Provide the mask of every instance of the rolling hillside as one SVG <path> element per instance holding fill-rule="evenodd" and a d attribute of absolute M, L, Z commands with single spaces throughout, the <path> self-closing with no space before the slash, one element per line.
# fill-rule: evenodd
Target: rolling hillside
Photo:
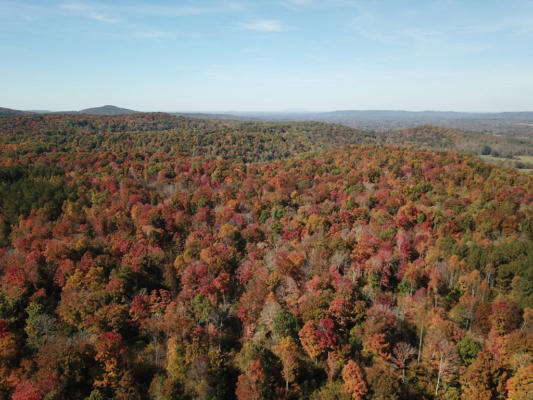
<path fill-rule="evenodd" d="M 373 136 L 344 126 L 310 122 L 274 123 L 199 120 L 159 114 L 138 114 L 116 117 L 65 115 L 0 118 L 0 394 L 6 398 L 19 399 L 302 399 L 375 399 L 478 399 L 484 393 L 528 393 L 533 322 L 532 264 L 533 256 L 533 178 L 512 169 L 488 164 L 472 155 L 378 144 Z M 425 130 L 409 136 L 435 139 Z"/>

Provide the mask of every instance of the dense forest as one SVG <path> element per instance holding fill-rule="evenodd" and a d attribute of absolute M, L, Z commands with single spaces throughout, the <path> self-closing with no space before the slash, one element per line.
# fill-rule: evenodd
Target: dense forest
<path fill-rule="evenodd" d="M 161 113 L 115 116 L 99 116 L 50 114 L 30 117 L 23 116 L 7 118 L 0 118 L 0 144 L 11 145 L 12 156 L 18 154 L 52 152 L 73 153 L 82 151 L 109 152 L 123 155 L 132 151 L 141 154 L 163 152 L 178 156 L 201 156 L 211 159 L 221 158 L 244 161 L 268 161 L 291 156 L 305 152 L 349 144 L 372 143 L 376 141 L 375 135 L 371 132 L 357 130 L 340 125 L 311 122 L 278 123 L 246 122 L 227 120 L 197 119 Z"/>
<path fill-rule="evenodd" d="M 200 120 L 157 113 L 107 117 L 55 115 L 0 117 L 0 399 L 24 400 L 171 399 L 357 399 L 527 400 L 533 391 L 533 177 L 512 168 L 488 164 L 474 155 L 383 143 L 386 137 L 337 125 L 309 122 L 248 122 Z"/>
<path fill-rule="evenodd" d="M 175 154 L 192 156 L 199 155 L 214 158 L 238 159 L 242 161 L 269 161 L 302 153 L 350 144 L 412 145 L 417 148 L 454 151 L 499 157 L 504 161 L 510 162 L 512 156 L 533 155 L 533 136 L 518 137 L 490 134 L 424 125 L 408 129 L 380 131 L 355 129 L 343 125 L 309 121 L 285 122 L 240 121 L 228 119 L 197 118 L 161 113 L 135 113 L 137 114 L 105 116 L 53 114 L 0 117 L 0 144 L 16 144 L 18 153 L 55 151 L 70 152 L 90 149 L 97 151 L 128 152 L 132 149 L 140 152 L 161 150 Z"/>
<path fill-rule="evenodd" d="M 267 121 L 316 121 L 346 125 L 355 128 L 385 133 L 389 131 L 410 129 L 423 125 L 430 125 L 449 130 L 458 130 L 510 137 L 522 138 L 526 137 L 533 138 L 533 112 L 520 112 L 478 113 L 439 111 L 412 111 L 390 110 L 334 110 L 336 111 L 318 112 L 236 112 L 232 114 L 203 114 L 202 116 L 214 118 L 253 119 Z"/>
<path fill-rule="evenodd" d="M 410 143 L 416 146 L 432 149 L 452 150 L 462 152 L 470 152 L 475 154 L 492 155 L 498 157 L 508 157 L 514 155 L 533 155 L 533 137 L 507 137 L 455 129 L 441 128 L 427 125 L 424 125 L 409 129 L 386 132 L 377 135 L 385 138 L 385 143 L 396 144 L 401 144 Z"/>

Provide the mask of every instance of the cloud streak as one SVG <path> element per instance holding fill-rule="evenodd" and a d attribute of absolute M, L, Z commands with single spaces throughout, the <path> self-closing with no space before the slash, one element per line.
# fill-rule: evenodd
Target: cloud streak
<path fill-rule="evenodd" d="M 240 29 L 254 31 L 272 33 L 277 33 L 282 32 L 287 30 L 280 21 L 276 20 L 253 20 L 255 21 L 241 22 L 236 25 Z"/>
<path fill-rule="evenodd" d="M 222 12 L 241 9 L 241 5 L 236 2 L 229 2 L 221 5 L 197 6 L 169 6 L 147 3 L 123 5 L 109 5 L 105 3 L 87 2 L 70 2 L 59 5 L 60 9 L 74 15 L 106 23 L 118 23 L 123 21 L 121 19 L 113 16 L 118 14 L 130 16 L 132 18 L 140 16 L 167 17 L 177 17 L 212 14 Z"/>
<path fill-rule="evenodd" d="M 533 32 L 533 18 L 528 16 L 523 17 L 508 18 L 493 22 L 492 24 L 481 24 L 473 25 L 469 27 L 470 30 L 479 33 L 499 34 L 507 32 L 508 33 L 522 35 L 531 35 Z"/>
<path fill-rule="evenodd" d="M 143 5 L 139 7 L 131 8 L 127 8 L 130 12 L 134 12 L 139 13 L 146 15 L 158 16 L 171 17 L 175 17 L 195 15 L 209 14 L 222 11 L 222 8 L 214 7 L 202 7 L 182 6 L 178 6 L 174 7 L 166 6 L 154 5 L 150 4 L 148 5 Z"/>
<path fill-rule="evenodd" d="M 103 10 L 107 13 L 117 13 L 140 16 L 171 17 L 175 17 L 210 14 L 242 9 L 242 5 L 237 2 L 232 2 L 216 3 L 203 6 L 177 5 L 175 6 L 154 4 L 150 2 L 133 3 L 125 5 L 117 5 L 93 2 L 78 2 L 74 1 L 59 5 L 61 9 L 79 13 L 91 18 L 95 16 L 97 17 L 103 15 Z"/>
<path fill-rule="evenodd" d="M 60 6 L 61 9 L 72 13 L 80 17 L 86 18 L 105 23 L 115 24 L 121 22 L 120 18 L 115 18 L 111 16 L 107 13 L 103 12 L 101 8 L 91 4 L 76 2 L 66 3 Z"/>

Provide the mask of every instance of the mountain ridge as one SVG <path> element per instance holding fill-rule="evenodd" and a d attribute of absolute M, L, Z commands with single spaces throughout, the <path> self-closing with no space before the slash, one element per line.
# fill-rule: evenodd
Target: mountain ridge
<path fill-rule="evenodd" d="M 26 115 L 31 114 L 31 112 L 2 107 L 0 107 L 0 116 L 5 116 L 22 115 Z"/>
<path fill-rule="evenodd" d="M 81 110 L 77 112 L 78 114 L 101 115 L 114 115 L 133 114 L 138 112 L 130 109 L 118 107 L 113 105 L 104 105 L 104 106 L 89 108 Z"/>
<path fill-rule="evenodd" d="M 310 119 L 318 117 L 363 117 L 372 118 L 425 117 L 435 117 L 455 119 L 471 118 L 494 119 L 503 118 L 508 119 L 533 120 L 533 111 L 476 112 L 429 110 L 414 111 L 390 109 L 369 109 L 365 110 L 357 109 L 340 109 L 328 111 L 234 111 L 206 112 L 200 111 L 196 112 L 174 111 L 168 111 L 169 114 L 179 115 L 209 117 L 218 118 L 234 118 L 251 117 L 255 119 L 273 119 L 275 120 Z M 86 108 L 78 111 L 74 110 L 63 111 L 37 110 L 21 110 L 4 107 L 0 107 L 0 115 L 32 114 L 67 113 L 76 113 L 94 115 L 111 115 L 130 114 L 139 112 L 143 112 L 108 104 L 106 105 Z"/>
<path fill-rule="evenodd" d="M 0 116 L 24 115 L 37 114 L 75 114 L 98 115 L 122 115 L 138 113 L 138 111 L 133 110 L 112 105 L 103 105 L 105 106 L 94 107 L 83 109 L 78 111 L 74 110 L 62 111 L 36 110 L 22 110 L 0 107 Z"/>

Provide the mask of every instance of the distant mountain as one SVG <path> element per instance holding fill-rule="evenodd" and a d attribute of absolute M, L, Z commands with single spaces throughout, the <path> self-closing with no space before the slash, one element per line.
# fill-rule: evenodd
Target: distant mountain
<path fill-rule="evenodd" d="M 264 119 L 256 117 L 242 115 L 238 115 L 225 113 L 216 114 L 218 113 L 211 113 L 205 112 L 207 113 L 183 112 L 173 112 L 169 114 L 180 116 L 192 118 L 205 119 L 231 120 L 242 121 L 249 121 L 247 120 L 260 121 Z"/>
<path fill-rule="evenodd" d="M 506 112 L 495 114 L 498 118 L 518 119 L 519 120 L 533 120 L 533 111 L 529 111 L 531 112 Z"/>
<path fill-rule="evenodd" d="M 262 121 L 315 121 L 340 124 L 355 128 L 383 132 L 412 128 L 422 125 L 432 125 L 444 128 L 459 129 L 499 135 L 523 137 L 533 137 L 533 112 L 512 112 L 490 113 L 457 112 L 447 111 L 413 111 L 391 110 L 338 110 L 327 112 L 231 112 L 238 117 L 252 119 L 258 119 Z"/>
<path fill-rule="evenodd" d="M 385 132 L 413 128 L 423 125 L 431 125 L 449 129 L 456 129 L 521 138 L 533 138 L 533 111 L 489 113 L 473 112 L 433 111 L 374 110 L 338 110 L 323 112 L 318 111 L 310 112 L 296 110 L 280 112 L 248 112 L 230 111 L 218 113 L 202 112 L 174 112 L 169 114 L 203 119 L 267 121 L 313 121 L 339 124 L 358 129 Z M 20 111 L 0 107 L 0 116 L 32 114 L 76 114 L 110 116 L 134 114 L 139 112 L 130 109 L 122 108 L 111 105 L 106 105 L 101 107 L 89 108 L 79 111 L 62 111 L 56 112 L 41 110 Z"/>
<path fill-rule="evenodd" d="M 47 114 L 54 113 L 54 111 L 46 110 L 35 110 L 31 109 L 33 110 L 25 110 L 30 113 L 41 114 Z"/>
<path fill-rule="evenodd" d="M 232 114 L 238 116 L 255 117 L 260 119 L 283 120 L 336 120 L 340 121 L 349 120 L 451 120 L 475 119 L 492 120 L 496 119 L 517 120 L 533 120 L 533 112 L 512 112 L 490 113 L 466 112 L 444 111 L 414 111 L 392 110 L 335 110 L 326 112 L 232 112 Z"/>
<path fill-rule="evenodd" d="M 440 111 L 412 111 L 390 110 L 342 110 L 336 111 L 319 113 L 315 114 L 324 118 L 331 117 L 361 119 L 374 119 L 378 118 L 385 119 L 430 120 L 440 119 L 441 120 L 494 120 L 498 119 L 513 120 L 533 120 L 533 112 L 512 112 L 490 113 L 468 112 Z"/>
<path fill-rule="evenodd" d="M 112 115 L 133 114 L 138 112 L 133 110 L 118 107 L 111 105 L 104 105 L 106 106 L 85 109 L 78 112 L 79 114 L 100 115 Z"/>
<path fill-rule="evenodd" d="M 0 107 L 0 116 L 4 116 L 21 115 L 32 114 L 29 112 L 20 110 L 16 110 L 7 108 Z"/>

